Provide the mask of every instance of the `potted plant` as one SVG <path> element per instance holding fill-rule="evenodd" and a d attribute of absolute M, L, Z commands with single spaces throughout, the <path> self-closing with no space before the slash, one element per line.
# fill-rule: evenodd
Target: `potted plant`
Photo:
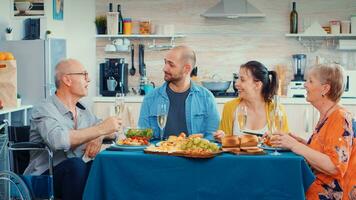
<path fill-rule="evenodd" d="M 49 39 L 52 32 L 49 30 L 48 29 L 45 33 L 45 38 L 46 40 Z"/>
<path fill-rule="evenodd" d="M 95 18 L 95 22 L 98 35 L 99 34 L 106 34 L 106 30 L 107 26 L 106 16 L 100 15 L 102 16 L 98 16 Z"/>
<path fill-rule="evenodd" d="M 5 35 L 6 40 L 12 40 L 13 38 L 12 31 L 14 30 L 10 27 L 7 27 L 5 30 L 6 34 Z"/>
<path fill-rule="evenodd" d="M 21 99 L 21 95 L 17 93 L 17 107 L 21 107 L 21 103 L 22 103 Z"/>

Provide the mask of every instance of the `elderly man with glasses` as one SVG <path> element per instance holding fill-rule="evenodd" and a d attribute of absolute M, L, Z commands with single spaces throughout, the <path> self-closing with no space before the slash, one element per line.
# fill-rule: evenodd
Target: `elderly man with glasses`
<path fill-rule="evenodd" d="M 83 156 L 94 157 L 100 150 L 103 138 L 106 137 L 112 137 L 121 125 L 121 119 L 117 117 L 110 117 L 101 122 L 78 100 L 87 95 L 90 79 L 87 72 L 84 67 L 79 61 L 72 59 L 67 59 L 58 63 L 55 70 L 55 77 L 56 93 L 34 108 L 30 118 L 31 126 L 30 141 L 35 142 L 41 142 L 46 144 L 53 150 L 54 180 L 54 188 L 55 196 L 64 199 L 82 199 L 82 195 L 90 168 L 91 162 L 85 163 L 82 159 Z M 44 174 L 48 174 L 47 153 L 38 151 L 31 152 L 30 163 L 25 172 L 25 174 L 39 175 Z"/>

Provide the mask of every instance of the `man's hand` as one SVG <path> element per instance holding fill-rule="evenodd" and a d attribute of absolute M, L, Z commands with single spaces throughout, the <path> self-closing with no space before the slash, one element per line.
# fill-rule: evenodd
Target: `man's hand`
<path fill-rule="evenodd" d="M 118 117 L 114 116 L 111 117 L 107 118 L 103 121 L 103 122 L 99 124 L 99 131 L 103 131 L 105 134 L 103 135 L 108 135 L 113 133 L 121 128 L 122 123 L 122 119 Z"/>
<path fill-rule="evenodd" d="M 90 158 L 94 158 L 99 152 L 101 148 L 103 137 L 99 137 L 97 138 L 93 140 L 92 140 L 86 144 L 85 152 L 84 154 Z"/>

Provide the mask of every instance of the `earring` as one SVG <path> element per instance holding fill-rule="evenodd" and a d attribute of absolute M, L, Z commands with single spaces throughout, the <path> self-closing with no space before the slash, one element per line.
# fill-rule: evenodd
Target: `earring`
<path fill-rule="evenodd" d="M 321 94 L 321 95 L 324 99 L 325 95 L 325 94 Z"/>

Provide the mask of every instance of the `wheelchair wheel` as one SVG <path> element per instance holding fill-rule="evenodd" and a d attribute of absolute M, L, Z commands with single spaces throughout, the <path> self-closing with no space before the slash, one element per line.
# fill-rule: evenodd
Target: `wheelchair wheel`
<path fill-rule="evenodd" d="M 27 186 L 23 180 L 16 174 L 10 171 L 0 171 L 0 199 L 8 200 L 31 200 L 31 194 Z"/>

